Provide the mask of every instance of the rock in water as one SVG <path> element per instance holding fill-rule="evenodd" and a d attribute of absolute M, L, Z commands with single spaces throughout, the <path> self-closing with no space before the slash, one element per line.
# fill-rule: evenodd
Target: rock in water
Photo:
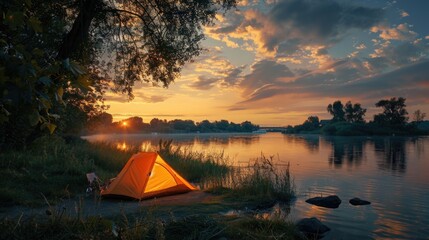
<path fill-rule="evenodd" d="M 308 199 L 305 201 L 308 203 L 323 207 L 330 208 L 338 208 L 341 203 L 341 199 L 338 196 L 334 195 L 330 195 L 332 196 L 322 197 L 316 197 Z"/>
<path fill-rule="evenodd" d="M 319 236 L 330 230 L 330 228 L 320 222 L 317 218 L 313 217 L 311 218 L 304 218 L 299 221 L 296 225 L 298 229 L 306 235 Z"/>
<path fill-rule="evenodd" d="M 355 198 L 349 200 L 349 203 L 355 206 L 358 205 L 367 205 L 371 204 L 371 202 L 364 200 L 355 197 Z"/>

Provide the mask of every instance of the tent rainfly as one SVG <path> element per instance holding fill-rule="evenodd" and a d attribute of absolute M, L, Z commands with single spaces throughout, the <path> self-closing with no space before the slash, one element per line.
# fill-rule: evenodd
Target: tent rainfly
<path fill-rule="evenodd" d="M 104 197 L 127 197 L 136 199 L 137 200 L 183 193 L 195 190 L 197 189 L 188 182 L 176 172 L 155 152 L 142 152 L 132 156 L 118 175 L 109 185 L 106 189 L 101 191 L 101 195 Z"/>

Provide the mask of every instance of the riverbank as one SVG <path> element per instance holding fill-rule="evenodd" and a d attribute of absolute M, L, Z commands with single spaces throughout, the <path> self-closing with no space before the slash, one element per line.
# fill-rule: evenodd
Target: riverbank
<path fill-rule="evenodd" d="M 374 123 L 359 123 L 337 122 L 332 122 L 325 125 L 308 126 L 304 124 L 293 127 L 289 127 L 282 133 L 289 134 L 318 134 L 330 136 L 422 136 L 429 135 L 429 130 L 423 129 L 418 128 L 416 124 L 409 124 L 402 126 L 395 126 L 391 127 Z"/>
<path fill-rule="evenodd" d="M 169 164 L 187 179 L 198 184 L 203 191 L 196 191 L 190 193 L 143 201 L 117 201 L 102 199 L 97 195 L 83 195 L 87 185 L 85 173 L 94 171 L 104 180 L 116 175 L 131 155 L 139 149 L 132 148 L 122 150 L 105 143 L 93 144 L 76 139 L 67 143 L 64 139 L 49 137 L 38 141 L 28 149 L 21 151 L 9 151 L 0 155 L 1 173 L 0 182 L 3 187 L 0 196 L 1 207 L 0 238 L 56 238 L 60 236 L 68 236 L 72 238 L 113 238 L 124 236 L 131 239 L 143 237 L 171 239 L 172 236 L 184 237 L 194 233 L 197 238 L 207 239 L 210 235 L 217 238 L 240 239 L 248 237 L 258 238 L 270 236 L 282 239 L 299 238 L 300 235 L 292 223 L 278 217 L 274 218 L 260 217 L 272 210 L 273 206 L 286 205 L 293 196 L 293 188 L 288 171 L 281 173 L 265 167 L 270 164 L 270 159 L 261 158 L 260 164 L 248 169 L 246 173 L 234 170 L 222 156 L 199 153 L 183 152 L 172 146 L 170 142 L 161 142 L 158 151 Z M 190 229 L 185 231 L 179 229 Z"/>

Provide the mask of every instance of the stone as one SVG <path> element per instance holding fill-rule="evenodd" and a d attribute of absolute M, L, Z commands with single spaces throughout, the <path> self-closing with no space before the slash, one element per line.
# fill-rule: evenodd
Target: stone
<path fill-rule="evenodd" d="M 297 222 L 296 227 L 302 232 L 307 235 L 321 235 L 328 231 L 330 231 L 330 228 L 320 222 L 317 218 L 313 217 L 311 218 L 304 218 Z"/>
<path fill-rule="evenodd" d="M 367 205 L 371 204 L 371 202 L 364 200 L 363 200 L 359 198 L 356 197 L 351 199 L 350 198 L 349 203 L 355 206 L 358 205 Z"/>
<path fill-rule="evenodd" d="M 314 204 L 314 205 L 329 208 L 338 208 L 341 203 L 341 199 L 338 196 L 334 195 L 330 195 L 332 196 L 322 197 L 317 197 L 311 198 L 306 200 L 307 203 Z"/>

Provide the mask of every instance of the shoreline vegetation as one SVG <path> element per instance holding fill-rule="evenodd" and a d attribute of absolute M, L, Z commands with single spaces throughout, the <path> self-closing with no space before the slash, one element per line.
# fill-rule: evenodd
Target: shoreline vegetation
<path fill-rule="evenodd" d="M 287 126 L 283 133 L 288 134 L 319 134 L 337 136 L 373 136 L 377 135 L 384 136 L 412 136 L 429 135 L 429 121 L 424 121 L 426 114 L 417 109 L 413 114 L 413 121 L 409 122 L 408 112 L 405 103 L 406 99 L 401 97 L 384 100 L 381 100 L 374 105 L 377 107 L 382 108 L 383 112 L 379 114 L 374 115 L 373 120 L 367 122 L 363 119 L 366 113 L 366 109 L 362 108 L 360 103 L 352 104 L 349 100 L 344 106 L 339 100 L 327 106 L 327 111 L 332 115 L 332 119 L 326 120 L 319 120 L 319 116 L 309 116 L 302 124 L 294 126 Z"/>
<path fill-rule="evenodd" d="M 39 209 L 45 207 L 59 205 L 66 200 L 74 200 L 79 206 L 87 184 L 85 174 L 94 170 L 101 179 L 107 179 L 116 176 L 131 155 L 139 149 L 130 148 L 124 151 L 105 143 L 90 143 L 84 140 L 76 139 L 68 142 L 57 136 L 47 136 L 39 139 L 23 151 L 8 151 L 0 153 L 1 177 L 0 201 L 2 206 L 0 213 L 4 216 L 0 221 L 0 239 L 56 239 L 60 237 L 83 239 L 91 238 L 96 239 L 104 238 L 135 239 L 147 238 L 152 239 L 182 239 L 186 237 L 190 239 L 210 239 L 214 238 L 241 239 L 265 238 L 288 239 L 299 239 L 304 238 L 294 224 L 278 214 L 267 217 L 259 212 L 279 204 L 287 210 L 291 199 L 295 196 L 293 182 L 289 172 L 289 166 L 276 167 L 271 157 L 259 156 L 252 165 L 242 168 L 232 167 L 224 154 L 198 153 L 172 146 L 172 141 L 160 141 L 157 151 L 176 171 L 213 197 L 210 202 L 194 203 L 184 206 L 153 207 L 142 208 L 138 213 L 125 213 L 111 217 L 92 216 L 83 214 L 73 215 L 65 214 L 60 210 L 53 211 L 50 207 L 44 215 L 9 218 L 5 213 L 14 208 Z M 103 200 L 94 195 L 85 198 L 95 198 L 103 205 Z M 241 214 L 223 214 L 229 210 Z"/>
<path fill-rule="evenodd" d="M 214 121 L 204 120 L 200 122 L 195 122 L 192 120 L 175 119 L 170 121 L 154 118 L 148 122 L 144 122 L 143 118 L 135 116 L 115 122 L 113 122 L 113 118 L 111 114 L 105 112 L 88 120 L 84 127 L 80 129 L 80 134 L 89 134 L 87 135 L 105 133 L 219 133 L 242 132 L 252 132 L 258 130 L 260 127 L 249 121 L 245 121 L 241 123 L 236 123 L 225 120 Z"/>

